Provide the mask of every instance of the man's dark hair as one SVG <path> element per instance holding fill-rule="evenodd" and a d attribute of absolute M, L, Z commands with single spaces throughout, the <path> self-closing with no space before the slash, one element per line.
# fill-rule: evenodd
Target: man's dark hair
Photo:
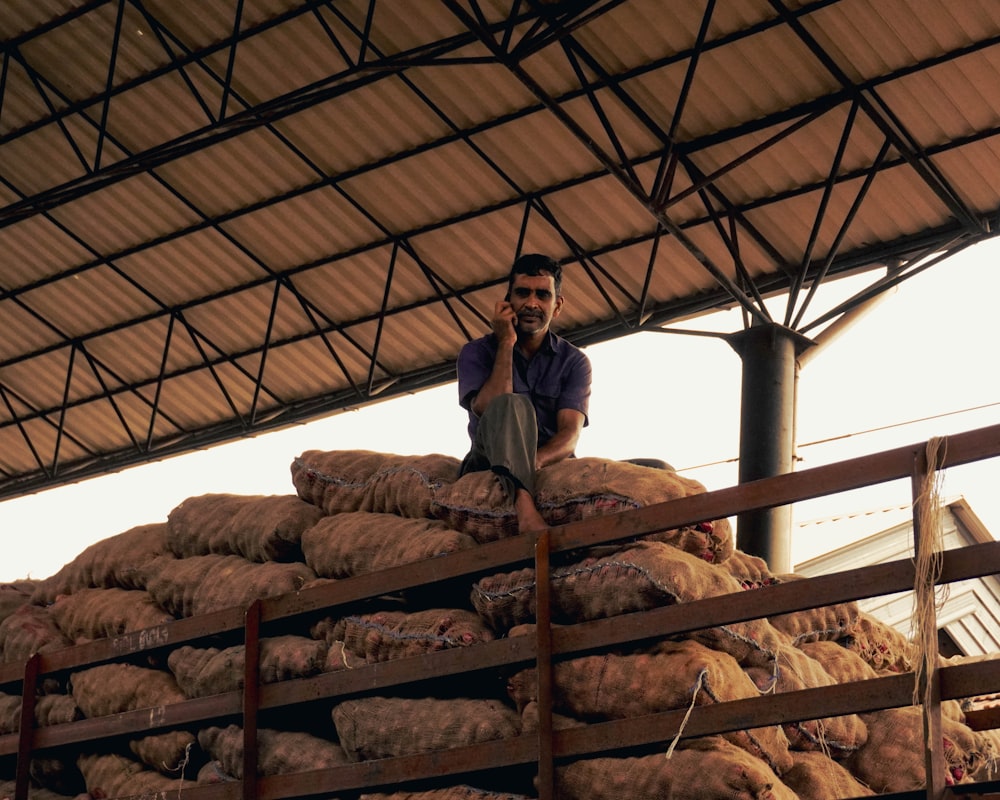
<path fill-rule="evenodd" d="M 557 297 L 561 295 L 562 266 L 549 256 L 538 254 L 524 254 L 515 260 L 510 272 L 508 280 L 508 296 L 512 290 L 516 275 L 538 276 L 544 274 L 551 275 L 554 280 L 555 293 Z"/>

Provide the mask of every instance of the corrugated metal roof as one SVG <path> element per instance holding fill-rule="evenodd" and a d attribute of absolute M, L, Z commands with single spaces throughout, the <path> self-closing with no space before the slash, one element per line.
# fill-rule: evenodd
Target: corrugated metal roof
<path fill-rule="evenodd" d="M 797 318 L 810 283 L 899 260 L 901 281 L 931 252 L 956 250 L 992 235 L 1000 208 L 1000 6 L 990 0 L 815 0 L 516 2 L 509 0 L 175 2 L 171 0 L 7 0 L 0 9 L 0 318 L 0 498 L 446 381 L 461 343 L 485 330 L 497 289 L 518 249 L 550 253 L 567 267 L 561 333 L 584 345 L 738 302 L 761 315 L 761 297 L 795 286 L 786 320 Z M 822 309 L 809 309 L 795 325 L 806 334 Z"/>

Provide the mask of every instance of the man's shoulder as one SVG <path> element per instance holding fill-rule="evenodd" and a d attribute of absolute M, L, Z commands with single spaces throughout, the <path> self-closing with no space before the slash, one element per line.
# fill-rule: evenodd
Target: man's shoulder
<path fill-rule="evenodd" d="M 485 349 L 487 350 L 491 349 L 495 350 L 497 347 L 497 340 L 495 334 L 491 333 L 471 340 L 462 345 L 461 351 L 469 351 Z"/>
<path fill-rule="evenodd" d="M 570 358 L 580 360 L 589 360 L 585 352 L 580 348 L 552 331 L 549 331 L 549 345 L 554 353 L 563 358 Z"/>

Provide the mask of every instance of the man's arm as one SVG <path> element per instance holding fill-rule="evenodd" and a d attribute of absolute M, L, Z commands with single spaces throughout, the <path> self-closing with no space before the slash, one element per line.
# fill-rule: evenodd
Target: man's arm
<path fill-rule="evenodd" d="M 567 458 L 573 454 L 585 421 L 585 415 L 576 409 L 564 408 L 557 411 L 557 432 L 536 452 L 535 466 L 536 470 Z"/>
<path fill-rule="evenodd" d="M 489 376 L 472 401 L 471 410 L 477 417 L 481 416 L 491 401 L 499 395 L 513 392 L 513 352 L 516 341 L 515 316 L 511 303 L 504 301 L 498 301 L 495 306 L 494 316 L 492 322 L 493 330 L 497 337 L 498 347 L 494 364 Z"/>

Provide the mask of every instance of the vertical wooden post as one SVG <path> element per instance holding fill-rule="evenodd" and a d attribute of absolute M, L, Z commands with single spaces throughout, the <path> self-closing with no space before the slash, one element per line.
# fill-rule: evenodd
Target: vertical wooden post
<path fill-rule="evenodd" d="M 536 660 L 539 726 L 538 731 L 538 786 L 539 800 L 551 800 L 554 796 L 554 781 L 552 713 L 553 695 L 551 607 L 550 533 L 546 529 L 538 536 L 535 545 L 536 599 Z"/>
<path fill-rule="evenodd" d="M 242 796 L 243 800 L 256 800 L 257 796 L 258 748 L 257 735 L 260 677 L 260 639 L 261 601 L 256 599 L 248 608 L 245 615 L 245 655 L 243 697 L 243 767 Z"/>
<path fill-rule="evenodd" d="M 935 592 L 935 575 L 928 570 L 915 569 L 915 604 L 921 612 L 915 615 L 918 625 L 914 635 L 919 645 L 917 656 L 919 663 L 915 665 L 918 677 L 914 695 L 921 698 L 925 750 L 924 754 L 927 800 L 940 800 L 945 792 L 947 764 L 944 759 L 938 658 Z M 927 449 L 921 449 L 915 455 L 911 484 L 913 503 L 913 516 L 915 565 L 922 562 L 921 556 L 929 556 L 935 547 L 937 535 L 929 513 L 928 501 L 939 502 L 936 496 L 927 497 L 928 487 L 938 467 L 937 463 L 929 463 Z"/>
<path fill-rule="evenodd" d="M 27 660 L 22 683 L 22 694 L 19 723 L 18 749 L 15 778 L 15 800 L 28 800 L 29 768 L 34 735 L 35 711 L 35 703 L 39 671 L 40 655 L 36 653 Z"/>

